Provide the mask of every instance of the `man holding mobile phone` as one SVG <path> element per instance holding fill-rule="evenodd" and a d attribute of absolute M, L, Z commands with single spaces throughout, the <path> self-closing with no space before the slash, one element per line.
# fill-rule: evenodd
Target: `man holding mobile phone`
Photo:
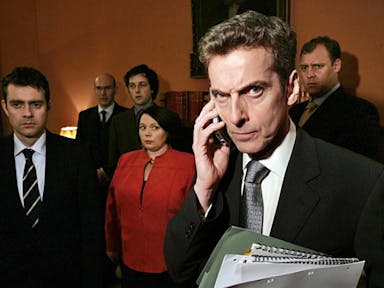
<path fill-rule="evenodd" d="M 195 123 L 193 149 L 196 161 L 197 178 L 182 208 L 169 223 L 165 243 L 165 257 L 171 276 L 180 283 L 194 282 L 207 259 L 222 235 L 230 225 L 240 226 L 337 257 L 357 257 L 366 261 L 365 270 L 369 287 L 384 287 L 384 245 L 383 236 L 384 166 L 367 158 L 312 137 L 301 129 L 295 127 L 288 114 L 288 108 L 296 102 L 299 90 L 295 66 L 296 44 L 296 34 L 287 24 L 277 17 L 269 17 L 253 11 L 247 11 L 211 28 L 201 40 L 199 48 L 200 58 L 208 70 L 213 99 L 204 107 Z M 235 147 L 220 145 L 213 141 L 214 133 L 225 127 Z M 248 206 L 249 186 L 259 186 L 254 191 L 260 194 L 256 205 Z M 247 179 L 255 166 L 263 168 L 264 174 L 261 180 Z M 215 123 L 211 120 L 219 115 L 221 122 Z"/>

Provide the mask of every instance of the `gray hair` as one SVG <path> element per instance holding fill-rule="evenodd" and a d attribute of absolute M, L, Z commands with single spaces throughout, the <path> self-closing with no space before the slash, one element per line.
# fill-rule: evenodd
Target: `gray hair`
<path fill-rule="evenodd" d="M 199 43 L 199 58 L 203 65 L 207 68 L 212 57 L 216 55 L 225 55 L 239 48 L 250 48 L 263 47 L 270 51 L 274 58 L 274 64 L 272 68 L 280 77 L 280 81 L 283 86 L 288 79 L 290 74 L 295 68 L 296 46 L 297 44 L 295 31 L 286 23 L 278 17 L 264 15 L 255 11 L 248 11 L 242 14 L 237 15 L 215 26 L 211 27 L 205 35 L 201 39 Z"/>

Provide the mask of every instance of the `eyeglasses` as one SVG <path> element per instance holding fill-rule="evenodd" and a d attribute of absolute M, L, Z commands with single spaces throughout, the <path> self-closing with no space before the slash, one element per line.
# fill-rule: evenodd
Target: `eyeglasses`
<path fill-rule="evenodd" d="M 128 85 L 128 88 L 133 90 L 137 88 L 138 87 L 139 89 L 143 89 L 149 86 L 149 83 L 147 82 L 141 81 L 143 82 L 138 82 L 137 84 L 132 82 L 131 81 Z"/>

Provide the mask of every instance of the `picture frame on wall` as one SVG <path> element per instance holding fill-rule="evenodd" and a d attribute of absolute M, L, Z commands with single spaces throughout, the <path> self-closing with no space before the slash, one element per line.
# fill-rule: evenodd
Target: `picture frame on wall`
<path fill-rule="evenodd" d="M 270 16 L 278 16 L 289 24 L 290 9 L 289 0 L 192 0 L 192 13 L 193 43 L 192 52 L 190 55 L 190 74 L 191 78 L 206 78 L 207 76 L 205 69 L 198 59 L 198 44 L 200 39 L 207 31 L 211 27 L 237 14 L 240 14 L 248 10 L 254 10 Z"/>

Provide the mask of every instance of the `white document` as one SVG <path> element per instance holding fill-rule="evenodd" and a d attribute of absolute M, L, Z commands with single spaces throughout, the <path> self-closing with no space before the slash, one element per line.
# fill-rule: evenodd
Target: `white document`
<path fill-rule="evenodd" d="M 332 265 L 313 264 L 318 262 L 308 261 L 308 263 L 291 263 L 278 260 L 275 262 L 263 262 L 255 261 L 254 256 L 249 256 L 229 254 L 225 255 L 215 283 L 215 288 L 234 287 L 250 288 L 251 287 L 259 288 L 263 287 L 274 288 L 308 288 L 306 287 L 315 288 L 356 288 L 364 266 L 364 261 L 355 261 L 353 258 L 351 263 Z"/>

